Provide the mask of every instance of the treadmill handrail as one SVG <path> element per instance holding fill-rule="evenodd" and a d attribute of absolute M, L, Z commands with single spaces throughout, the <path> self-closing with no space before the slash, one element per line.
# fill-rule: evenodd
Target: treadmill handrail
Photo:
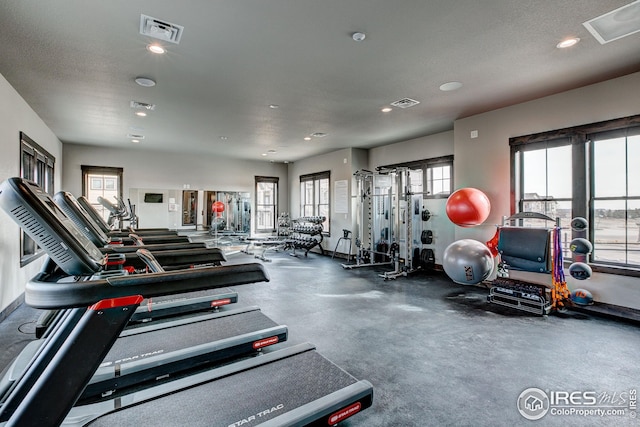
<path fill-rule="evenodd" d="M 75 282 L 59 282 L 50 280 L 50 274 L 42 271 L 27 283 L 25 291 L 25 302 L 32 307 L 43 309 L 57 309 L 89 306 L 101 300 L 133 295 L 140 295 L 147 298 L 193 291 L 212 289 L 244 284 L 269 281 L 269 276 L 263 265 L 258 263 L 244 264 L 172 271 L 160 273 L 150 273 L 143 275 L 130 275 L 111 277 L 106 279 Z"/>

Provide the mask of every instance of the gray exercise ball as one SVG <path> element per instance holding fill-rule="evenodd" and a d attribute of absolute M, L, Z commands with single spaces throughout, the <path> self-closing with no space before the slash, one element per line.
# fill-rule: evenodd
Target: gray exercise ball
<path fill-rule="evenodd" d="M 445 272 L 454 282 L 465 285 L 471 285 L 479 283 L 486 279 L 491 273 L 494 267 L 494 258 L 486 245 L 478 241 L 471 239 L 463 239 L 450 244 L 445 250 L 443 256 L 443 267 Z"/>

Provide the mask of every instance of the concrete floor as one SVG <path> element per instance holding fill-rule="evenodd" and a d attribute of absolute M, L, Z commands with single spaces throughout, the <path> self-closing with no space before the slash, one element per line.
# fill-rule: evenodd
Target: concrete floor
<path fill-rule="evenodd" d="M 439 426 L 517 426 L 521 425 L 568 426 L 636 426 L 640 423 L 629 415 L 629 391 L 640 389 L 640 337 L 638 325 L 575 313 L 538 317 L 487 304 L 485 289 L 454 284 L 442 274 L 417 274 L 388 282 L 376 275 L 392 268 L 343 270 L 339 260 L 314 254 L 297 258 L 280 252 L 268 254 L 273 261 L 265 264 L 271 276 L 271 282 L 236 287 L 240 300 L 238 305 L 259 305 L 265 315 L 289 327 L 289 341 L 281 346 L 308 341 L 316 345 L 318 351 L 357 378 L 369 380 L 374 386 L 373 406 L 343 423 L 342 427 Z M 626 409 L 624 416 L 547 415 L 539 421 L 529 421 L 519 414 L 517 404 L 520 393 L 532 386 L 547 391 L 594 392 L 598 402 L 589 408 L 613 407 Z M 35 319 L 33 312 L 21 308 L 0 324 L 0 335 L 4 344 L 1 365 L 29 339 L 30 322 Z M 229 256 L 229 263 L 256 261 L 253 257 L 243 254 Z"/>
<path fill-rule="evenodd" d="M 255 284 L 237 288 L 242 303 L 259 305 L 267 316 L 290 327 L 290 343 L 308 341 L 315 344 L 319 352 L 359 379 L 368 379 L 374 386 L 374 405 L 344 424 L 350 426 L 511 426 L 536 424 L 521 416 L 516 407 L 519 394 L 529 387 L 555 391 L 584 391 L 627 397 L 630 390 L 640 387 L 640 337 L 638 326 L 575 313 L 562 317 L 555 316 L 537 317 L 486 303 L 487 290 L 454 284 L 443 274 L 418 274 L 387 282 L 376 275 L 386 270 L 360 269 L 344 270 L 338 261 L 312 254 L 306 259 L 280 253 L 271 255 L 272 263 L 266 263 L 272 279 L 268 284 Z M 547 416 L 537 422 L 546 426 L 609 426 L 640 425 L 628 415 L 621 417 Z"/>

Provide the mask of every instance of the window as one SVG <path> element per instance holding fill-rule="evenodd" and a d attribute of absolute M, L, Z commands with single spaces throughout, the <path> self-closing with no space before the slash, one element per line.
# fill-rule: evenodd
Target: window
<path fill-rule="evenodd" d="M 305 217 L 312 216 L 323 216 L 326 218 L 323 224 L 323 231 L 326 235 L 330 233 L 330 171 L 300 176 L 300 190 L 301 216 Z"/>
<path fill-rule="evenodd" d="M 20 132 L 20 150 L 21 154 L 20 175 L 21 177 L 37 183 L 44 191 L 53 196 L 54 190 L 54 176 L 55 158 L 32 140 L 25 134 Z M 20 265 L 21 267 L 33 261 L 43 254 L 43 252 L 30 237 L 21 230 L 21 249 Z"/>
<path fill-rule="evenodd" d="M 451 192 L 451 184 L 452 180 L 451 178 L 452 164 L 448 161 L 447 163 L 427 164 L 426 169 L 426 182 L 428 195 L 436 197 L 439 196 L 448 196 Z"/>
<path fill-rule="evenodd" d="M 593 176 L 592 185 L 592 220 L 594 224 L 592 238 L 594 245 L 592 260 L 596 262 L 603 262 L 618 265 L 625 265 L 640 267 L 640 169 L 637 164 L 640 159 L 640 128 L 631 135 L 617 136 L 613 134 L 593 135 L 591 150 Z"/>
<path fill-rule="evenodd" d="M 117 204 L 118 200 L 122 200 L 122 185 L 123 169 L 121 168 L 82 165 L 82 193 L 96 210 L 102 215 L 105 221 L 107 221 L 110 213 L 97 201 L 98 197 L 102 197 L 112 203 Z"/>
<path fill-rule="evenodd" d="M 410 168 L 411 192 L 415 194 L 422 194 L 423 198 L 446 198 L 451 194 L 453 186 L 453 156 L 444 156 L 442 157 L 434 158 L 383 166 L 377 169 L 392 169 L 400 167 Z"/>
<path fill-rule="evenodd" d="M 276 221 L 278 213 L 278 188 L 279 178 L 275 177 L 265 177 L 255 176 L 256 190 L 256 232 L 274 232 L 276 229 Z"/>
<path fill-rule="evenodd" d="M 573 237 L 586 237 L 593 243 L 594 249 L 588 260 L 595 271 L 640 276 L 640 171 L 634 163 L 640 159 L 640 115 L 624 118 L 514 138 L 510 139 L 512 162 L 512 212 L 529 211 L 544 213 L 553 218 L 560 218 L 563 235 L 562 239 L 565 248 Z M 589 226 L 587 237 L 571 231 L 569 224 L 570 219 L 578 216 L 588 218 Z M 572 254 L 565 249 L 566 258 Z"/>
<path fill-rule="evenodd" d="M 572 169 L 572 151 L 571 140 L 567 138 L 562 138 L 554 141 L 547 141 L 518 147 L 514 151 L 516 168 L 519 172 L 516 178 L 517 185 L 516 192 L 518 212 L 534 212 L 543 214 L 553 219 L 559 219 L 562 232 L 563 256 L 568 259 L 572 257 L 568 247 L 571 239 L 570 226 L 572 215 L 573 174 Z M 528 219 L 521 225 L 533 227 L 552 227 L 556 224 L 537 219 Z"/>

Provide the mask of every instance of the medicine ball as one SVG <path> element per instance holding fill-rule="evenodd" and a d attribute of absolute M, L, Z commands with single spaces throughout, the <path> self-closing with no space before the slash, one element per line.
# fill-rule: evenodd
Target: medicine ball
<path fill-rule="evenodd" d="M 586 255 L 591 253 L 593 249 L 593 245 L 589 240 L 582 238 L 574 238 L 570 243 L 570 250 L 575 253 L 580 254 Z"/>
<path fill-rule="evenodd" d="M 576 217 L 571 220 L 570 226 L 571 225 L 572 230 L 577 232 L 586 230 L 588 226 L 588 223 L 586 219 L 582 217 Z"/>
<path fill-rule="evenodd" d="M 588 305 L 593 304 L 593 295 L 588 290 L 582 289 L 576 289 L 571 293 L 570 298 L 575 304 L 582 305 Z"/>
<path fill-rule="evenodd" d="M 569 272 L 572 277 L 578 280 L 585 280 L 591 278 L 592 274 L 592 270 L 590 266 L 585 263 L 580 262 L 576 262 L 571 264 L 569 268 Z"/>

